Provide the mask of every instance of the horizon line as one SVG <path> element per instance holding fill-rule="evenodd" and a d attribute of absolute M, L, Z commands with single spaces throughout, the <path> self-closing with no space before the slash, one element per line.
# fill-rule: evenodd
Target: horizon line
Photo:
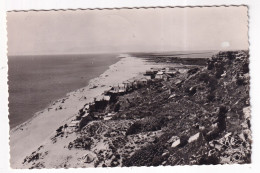
<path fill-rule="evenodd" d="M 86 53 L 88 52 L 80 53 L 81 52 L 75 53 L 77 52 L 71 53 L 63 53 L 65 54 L 60 53 L 46 54 L 7 54 L 7 58 L 9 56 L 41 56 L 58 55 L 89 55 L 94 54 L 92 55 L 101 54 L 122 54 L 145 53 L 167 53 L 176 52 L 180 52 L 195 51 L 193 52 L 202 51 L 228 51 L 245 50 L 250 50 L 248 49 L 210 49 L 206 50 L 181 50 L 165 51 L 134 51 L 126 52 L 128 51 L 122 52 L 92 52 Z"/>

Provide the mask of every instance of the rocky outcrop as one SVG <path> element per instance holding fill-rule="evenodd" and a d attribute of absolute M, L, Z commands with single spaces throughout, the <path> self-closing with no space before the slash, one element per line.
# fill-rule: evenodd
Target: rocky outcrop
<path fill-rule="evenodd" d="M 204 67 L 186 66 L 184 70 L 177 73 L 168 80 L 155 79 L 139 88 L 118 96 L 110 103 L 100 109 L 91 108 L 87 111 L 82 109 L 78 114 L 79 126 L 75 132 L 77 137 L 70 141 L 66 146 L 69 151 L 79 151 L 84 153 L 80 160 L 79 166 L 93 165 L 97 167 L 136 166 L 181 165 L 189 165 L 238 163 L 242 164 L 251 162 L 251 144 L 252 140 L 250 128 L 249 78 L 249 59 L 247 51 L 233 51 L 231 52 L 221 52 L 209 59 Z M 24 164 L 33 164 L 43 167 L 44 165 L 40 160 L 45 156 L 41 148 L 25 159 Z M 64 138 L 68 135 L 64 130 L 67 126 L 60 126 L 54 136 L 55 142 Z"/>
<path fill-rule="evenodd" d="M 200 70 L 189 70 L 189 73 L 183 74 L 168 82 L 162 82 L 162 89 L 158 90 L 156 88 L 157 83 L 150 87 L 150 90 L 155 89 L 157 94 L 153 93 L 153 97 L 149 98 L 145 95 L 144 99 L 146 102 L 142 104 L 140 112 L 147 110 L 155 110 L 149 117 L 156 117 L 160 120 L 160 117 L 168 118 L 167 123 L 162 127 L 165 131 L 164 135 L 170 138 L 171 135 L 176 136 L 172 142 L 166 142 L 159 138 L 156 144 L 168 151 L 167 157 L 158 156 L 158 153 L 154 154 L 149 154 L 145 157 L 157 158 L 155 164 L 147 158 L 148 162 L 142 162 L 143 165 L 150 166 L 163 165 L 208 164 L 241 163 L 251 163 L 251 141 L 250 128 L 249 81 L 248 68 L 249 60 L 247 51 L 238 51 L 236 52 L 221 52 L 208 60 L 206 67 Z M 129 166 L 140 165 L 137 156 L 126 159 L 124 166 Z M 180 85 L 175 84 L 177 80 L 181 80 Z M 168 93 L 167 88 L 174 92 Z M 137 113 L 132 113 L 135 115 L 141 115 Z M 140 116 L 133 116 L 137 118 Z M 135 161 L 128 161 L 134 159 Z"/>

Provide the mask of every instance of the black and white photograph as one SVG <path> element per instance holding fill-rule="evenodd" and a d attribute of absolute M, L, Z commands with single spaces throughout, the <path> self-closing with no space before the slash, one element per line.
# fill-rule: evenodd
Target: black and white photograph
<path fill-rule="evenodd" d="M 199 165 L 251 164 L 252 150 L 250 85 L 248 23 L 248 5 L 230 6 L 180 7 L 115 8 L 93 9 L 39 10 L 15 10 L 7 12 L 9 112 L 10 140 L 10 167 L 14 169 L 86 168 L 121 167 Z"/>

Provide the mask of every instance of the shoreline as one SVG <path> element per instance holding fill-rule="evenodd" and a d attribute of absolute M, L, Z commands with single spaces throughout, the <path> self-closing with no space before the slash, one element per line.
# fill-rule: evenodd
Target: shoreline
<path fill-rule="evenodd" d="M 24 123 L 48 107 L 54 102 L 63 98 L 69 93 L 81 88 L 86 87 L 91 79 L 98 77 L 107 70 L 108 70 L 110 66 L 114 64 L 120 60 L 119 54 L 114 54 L 91 56 L 87 54 L 81 56 L 81 55 L 70 56 L 66 55 L 52 56 L 35 58 L 34 56 L 30 58 L 26 57 L 17 61 L 11 58 L 9 76 L 9 121 L 9 131 Z M 33 63 L 34 65 L 23 70 L 22 69 L 29 63 Z M 17 63 L 20 64 L 16 71 L 15 66 Z M 32 70 L 36 70 L 37 73 L 31 73 Z M 25 77 L 25 80 L 17 80 L 21 78 Z M 36 65 L 40 64 L 38 68 Z M 51 64 L 52 58 L 54 58 Z M 65 60 L 61 62 L 60 60 Z"/>
<path fill-rule="evenodd" d="M 33 113 L 32 117 L 31 117 L 25 121 L 20 124 L 17 125 L 11 128 L 10 123 L 9 121 L 9 131 L 12 132 L 10 131 L 15 131 L 19 129 L 20 128 L 21 128 L 27 124 L 35 118 L 45 110 L 52 106 L 53 104 L 60 101 L 64 99 L 67 99 L 70 94 L 70 93 L 75 92 L 84 88 L 88 87 L 88 86 L 94 78 L 95 79 L 100 77 L 98 76 L 100 76 L 108 70 L 109 70 L 111 66 L 115 64 L 115 63 L 107 67 L 107 69 L 100 74 L 93 78 L 89 80 L 87 85 L 80 88 L 75 89 L 66 93 L 62 96 L 58 97 L 54 99 L 51 99 L 48 104 L 41 109 L 37 111 L 34 113 Z M 118 60 L 116 63 L 120 61 L 122 58 L 119 57 L 119 55 L 117 56 Z"/>
<path fill-rule="evenodd" d="M 178 64 L 172 64 L 168 66 L 164 64 L 147 63 L 145 60 L 132 57 L 128 57 L 121 60 L 97 78 L 93 79 L 88 87 L 88 92 L 84 92 L 85 88 L 76 91 L 68 95 L 71 104 L 80 106 L 80 101 L 86 96 L 90 99 L 93 95 L 85 95 L 87 93 L 98 91 L 95 95 L 101 94 L 104 89 L 116 83 L 110 90 L 104 92 L 103 100 L 99 97 L 90 104 L 86 103 L 83 107 L 73 107 L 73 114 L 53 123 L 51 118 L 42 119 L 48 122 L 44 127 L 40 121 L 35 125 L 40 125 L 42 129 L 50 131 L 50 135 L 45 138 L 41 135 L 41 141 L 35 136 L 37 129 L 31 128 L 29 133 L 24 133 L 35 141 L 28 146 L 22 135 L 18 137 L 25 142 L 18 141 L 21 146 L 26 146 L 26 151 L 14 147 L 19 156 L 15 163 L 11 161 L 11 168 L 58 168 L 115 167 L 172 165 L 199 165 L 209 163 L 216 164 L 235 163 L 242 164 L 251 162 L 251 144 L 252 138 L 249 124 L 250 112 L 249 97 L 248 93 L 249 75 L 247 52 L 231 52 L 234 59 L 230 59 L 230 52 L 222 52 L 208 60 L 207 66 L 185 66 L 178 68 Z M 58 100 L 55 107 L 66 106 L 66 102 Z M 209 97 L 212 92 L 212 85 L 217 83 L 220 87 L 214 88 L 213 98 Z M 48 128 L 56 127 L 62 120 L 63 124 L 51 132 Z M 145 82 L 142 78 L 150 75 L 152 80 Z M 55 117 L 66 108 L 57 110 Z M 224 95 L 223 100 L 214 98 Z M 73 100 L 74 96 L 79 99 L 77 103 Z M 236 93 L 229 93 L 230 89 L 234 89 Z M 197 152 L 198 147 L 202 150 L 202 154 Z M 213 160 L 207 154 L 212 152 Z M 220 68 L 224 68 L 221 75 L 219 74 Z M 242 115 L 238 115 L 237 111 L 241 111 Z M 189 159 L 183 160 L 187 154 Z M 175 162 L 182 159 L 183 163 Z M 212 79 L 207 84 L 207 78 Z M 122 82 L 129 78 L 129 82 Z M 21 152 L 27 157 L 22 157 Z M 159 160 L 153 159 L 159 156 Z M 224 63 L 224 67 L 219 65 Z M 217 64 L 211 68 L 212 64 Z"/>
<path fill-rule="evenodd" d="M 48 140 L 53 133 L 60 125 L 69 120 L 73 117 L 77 115 L 79 109 L 83 107 L 87 103 L 92 102 L 94 98 L 100 95 L 105 91 L 109 89 L 111 86 L 119 84 L 125 81 L 136 77 L 152 67 L 153 66 L 158 66 L 159 64 L 150 63 L 141 58 L 127 56 L 122 58 L 114 64 L 110 66 L 108 70 L 107 70 L 99 76 L 90 80 L 87 86 L 68 93 L 63 97 L 54 101 L 50 104 L 44 109 L 40 111 L 36 112 L 34 116 L 25 122 L 17 126 L 10 130 L 10 156 L 11 154 L 10 162 L 12 167 L 19 167 L 19 166 L 26 155 L 30 154 L 31 151 L 33 151 L 47 140 Z M 23 146 L 27 146 L 25 150 Z"/>

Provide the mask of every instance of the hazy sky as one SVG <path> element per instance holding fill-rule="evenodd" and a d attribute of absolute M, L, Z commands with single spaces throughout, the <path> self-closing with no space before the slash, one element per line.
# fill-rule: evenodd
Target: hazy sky
<path fill-rule="evenodd" d="M 113 10 L 88 10 L 66 11 L 52 11 L 8 12 L 7 18 L 8 42 L 8 55 L 41 54 L 63 54 L 86 53 L 111 52 L 166 51 L 199 50 L 240 49 L 248 49 L 247 7 L 236 7 L 172 8 L 129 9 Z"/>

